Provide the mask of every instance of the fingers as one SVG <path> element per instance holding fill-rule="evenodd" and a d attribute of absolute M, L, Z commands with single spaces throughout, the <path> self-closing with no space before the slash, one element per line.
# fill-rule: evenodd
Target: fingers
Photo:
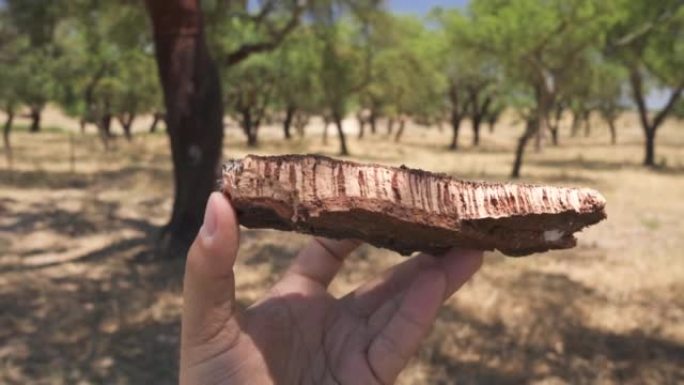
<path fill-rule="evenodd" d="M 436 269 L 430 269 L 421 272 L 410 286 L 400 304 L 398 309 L 386 326 L 371 342 L 368 352 L 368 361 L 374 374 L 378 379 L 380 383 L 387 384 L 394 383 L 398 375 L 418 349 L 420 344 L 436 317 L 446 289 L 445 275 Z"/>
<path fill-rule="evenodd" d="M 234 211 L 228 200 L 221 194 L 215 193 L 210 196 L 205 213 L 204 223 L 188 253 L 184 281 L 183 295 L 182 342 L 183 348 L 205 344 L 221 333 L 229 320 L 233 319 L 235 296 L 235 283 L 233 269 L 239 243 L 239 230 Z"/>
<path fill-rule="evenodd" d="M 379 276 L 364 284 L 343 298 L 354 310 L 358 314 L 364 317 L 368 316 L 374 312 L 383 304 L 387 302 L 405 290 L 417 273 L 436 263 L 436 258 L 426 254 L 421 254 L 407 259 L 401 263 L 385 271 Z"/>
<path fill-rule="evenodd" d="M 440 305 L 457 290 L 480 268 L 482 261 L 482 252 L 454 249 L 439 258 L 435 258 L 422 254 L 414 258 L 415 262 L 408 261 L 390 270 L 384 279 L 355 298 L 357 302 L 361 301 L 365 307 L 375 306 L 379 313 L 384 313 L 382 304 L 400 298 L 396 312 L 387 314 L 388 322 L 375 322 L 385 325 L 371 342 L 368 352 L 368 360 L 375 374 L 382 383 L 393 383 L 398 375 L 418 349 L 422 340 L 436 319 Z"/>
<path fill-rule="evenodd" d="M 439 269 L 445 274 L 446 280 L 446 286 L 444 300 L 448 299 L 480 269 L 483 261 L 483 252 L 478 250 L 453 249 L 438 259 Z"/>
<path fill-rule="evenodd" d="M 350 240 L 344 240 L 340 241 L 317 237 L 315 237 L 297 256 L 288 270 L 287 275 L 296 275 L 312 281 L 324 287 L 327 287 L 340 269 L 346 257 L 355 249 L 360 245 L 360 241 Z"/>
<path fill-rule="evenodd" d="M 444 294 L 444 300 L 449 297 L 478 270 L 481 265 L 483 252 L 479 251 L 454 248 L 440 257 L 435 257 L 422 253 L 403 262 L 391 268 L 378 277 L 363 285 L 345 297 L 348 302 L 359 315 L 368 316 L 374 312 L 381 306 L 391 300 L 406 289 L 421 272 L 427 269 L 434 268 L 440 271 L 445 275 L 446 287 Z"/>

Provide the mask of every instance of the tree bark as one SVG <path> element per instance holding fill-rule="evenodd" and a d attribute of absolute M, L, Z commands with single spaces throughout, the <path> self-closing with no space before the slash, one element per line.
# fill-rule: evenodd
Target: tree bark
<path fill-rule="evenodd" d="M 31 106 L 29 115 L 31 122 L 29 132 L 34 133 L 40 132 L 41 128 L 42 112 L 43 106 Z"/>
<path fill-rule="evenodd" d="M 559 146 L 559 140 L 558 136 L 559 130 L 558 126 L 554 126 L 550 128 L 550 129 L 552 144 L 554 146 Z"/>
<path fill-rule="evenodd" d="M 539 128 L 535 130 L 534 137 L 535 137 L 534 146 L 535 152 L 541 152 L 542 148 L 543 132 L 543 130 L 539 129 Z"/>
<path fill-rule="evenodd" d="M 366 123 L 361 111 L 358 113 L 357 114 L 357 118 L 359 129 L 358 139 L 363 139 L 365 132 L 365 125 Z"/>
<path fill-rule="evenodd" d="M 590 121 L 591 117 L 591 113 L 590 111 L 586 111 L 583 115 L 584 129 L 584 136 L 588 138 L 591 134 L 591 123 Z"/>
<path fill-rule="evenodd" d="M 149 129 L 149 133 L 155 133 L 157 129 L 159 121 L 165 118 L 165 114 L 159 113 L 154 113 L 153 116 L 153 121 Z"/>
<path fill-rule="evenodd" d="M 103 145 L 105 152 L 108 152 L 110 148 L 109 143 L 111 137 L 110 130 L 111 116 L 105 115 L 96 120 L 95 124 L 97 129 L 98 134 Z"/>
<path fill-rule="evenodd" d="M 322 120 L 324 121 L 323 124 L 324 124 L 323 129 L 323 138 L 322 136 L 323 145 L 327 145 L 328 141 L 328 126 L 329 126 L 331 122 L 329 118 L 328 119 L 327 117 Z"/>
<path fill-rule="evenodd" d="M 294 117 L 296 112 L 296 108 L 293 106 L 288 106 L 286 109 L 285 120 L 284 118 L 283 125 L 284 137 L 286 140 L 290 140 L 292 136 L 291 133 L 291 128 Z"/>
<path fill-rule="evenodd" d="M 119 116 L 118 118 L 120 125 L 121 125 L 124 132 L 125 137 L 129 143 L 132 141 L 132 133 L 131 131 L 132 125 L 135 119 L 135 115 L 133 114 L 128 114 L 128 116 Z"/>
<path fill-rule="evenodd" d="M 481 120 L 481 116 L 475 116 L 472 121 L 473 137 L 472 145 L 475 147 L 478 147 L 480 143 L 480 136 Z"/>
<path fill-rule="evenodd" d="M 452 151 L 458 149 L 458 142 L 460 127 L 462 120 L 462 116 L 457 111 L 453 111 L 451 115 L 451 124 L 453 132 L 451 143 L 449 147 Z"/>
<path fill-rule="evenodd" d="M 3 129 L 3 141 L 7 162 L 8 168 L 12 168 L 13 159 L 12 152 L 10 137 L 11 130 L 14 118 L 14 112 L 11 108 L 6 111 L 6 120 Z"/>
<path fill-rule="evenodd" d="M 305 137 L 305 128 L 307 124 L 309 119 L 307 114 L 303 112 L 299 111 L 301 112 L 295 114 L 294 125 L 298 135 L 300 139 Z"/>
<path fill-rule="evenodd" d="M 616 146 L 617 142 L 617 138 L 616 123 L 614 118 L 609 118 L 607 119 L 606 119 L 609 126 L 611 139 L 611 144 Z"/>
<path fill-rule="evenodd" d="M 475 88 L 469 90 L 471 113 L 470 115 L 473 133 L 473 146 L 476 147 L 480 145 L 480 130 L 482 121 L 488 112 L 493 99 L 489 96 L 485 97 L 484 101 L 481 104 L 479 98 L 482 90 Z"/>
<path fill-rule="evenodd" d="M 205 40 L 203 19 L 199 0 L 145 0 L 153 23 L 155 48 L 160 78 L 163 87 L 166 110 L 167 132 L 170 138 L 174 171 L 175 196 L 171 218 L 161 237 L 161 251 L 167 256 L 184 257 L 201 225 L 206 202 L 215 185 L 223 140 L 223 122 L 222 97 L 218 72 L 210 55 Z"/>
<path fill-rule="evenodd" d="M 338 133 L 340 142 L 340 155 L 343 156 L 348 156 L 349 152 L 347 147 L 345 134 L 343 130 L 343 127 L 342 118 L 340 115 L 336 115 L 334 118 Z"/>
<path fill-rule="evenodd" d="M 535 117 L 531 117 L 533 118 L 528 118 L 525 130 L 523 134 L 519 139 L 516 147 L 515 158 L 511 174 L 511 178 L 519 178 L 523 160 L 524 152 L 528 142 L 539 130 L 539 120 Z"/>
<path fill-rule="evenodd" d="M 573 138 L 577 136 L 581 125 L 580 113 L 578 112 L 573 112 L 573 117 L 571 125 L 571 137 L 574 137 Z"/>
<path fill-rule="evenodd" d="M 252 113 L 251 107 L 246 107 L 240 112 L 242 116 L 242 120 L 241 124 L 244 132 L 247 139 L 247 147 L 257 147 L 258 143 L 257 126 Z"/>
<path fill-rule="evenodd" d="M 399 143 L 403 135 L 406 123 L 405 117 L 404 119 L 403 117 L 399 119 L 399 124 L 398 129 L 395 136 L 395 142 Z"/>
<path fill-rule="evenodd" d="M 646 104 L 645 97 L 643 90 L 643 81 L 642 76 L 638 68 L 631 68 L 629 78 L 632 91 L 632 95 L 638 108 L 641 125 L 645 135 L 645 155 L 643 164 L 648 167 L 655 167 L 655 139 L 657 130 L 671 111 L 679 100 L 684 90 L 684 82 L 671 91 L 670 97 L 664 108 L 661 109 L 651 121 Z"/>
<path fill-rule="evenodd" d="M 651 127 L 646 129 L 646 133 L 645 134 L 646 138 L 645 145 L 645 150 L 644 165 L 650 167 L 655 167 L 655 137 L 656 129 Z"/>
<path fill-rule="evenodd" d="M 549 123 L 549 129 L 551 136 L 552 146 L 559 146 L 559 135 L 560 123 L 562 118 L 563 112 L 563 108 L 561 104 L 557 104 L 554 110 L 553 119 L 553 124 Z"/>
<path fill-rule="evenodd" d="M 228 161 L 221 182 L 221 191 L 232 199 L 240 224 L 250 228 L 272 228 L 340 239 L 358 239 L 375 246 L 388 248 L 405 255 L 418 251 L 438 255 L 454 247 L 488 250 L 496 249 L 508 255 L 519 256 L 541 251 L 576 246 L 574 233 L 605 218 L 605 199 L 599 192 L 585 188 L 572 188 L 463 181 L 443 175 L 404 167 L 398 168 L 344 161 L 313 155 L 256 156 L 250 155 L 240 160 Z M 315 213 L 315 215 L 297 215 L 292 213 Z"/>
<path fill-rule="evenodd" d="M 393 118 L 389 118 L 387 124 L 387 134 L 388 136 L 392 134 L 394 126 L 395 121 Z"/>
<path fill-rule="evenodd" d="M 375 135 L 377 131 L 377 115 L 374 109 L 371 110 L 371 116 L 370 114 L 369 120 L 371 132 L 372 135 Z"/>
<path fill-rule="evenodd" d="M 108 113 L 106 113 L 102 115 L 100 122 L 101 128 L 104 134 L 109 138 L 113 137 L 113 135 L 111 131 L 111 127 L 112 115 Z"/>

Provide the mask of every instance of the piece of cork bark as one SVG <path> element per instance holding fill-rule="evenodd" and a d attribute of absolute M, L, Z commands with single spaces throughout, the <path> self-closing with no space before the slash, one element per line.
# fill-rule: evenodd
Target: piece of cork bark
<path fill-rule="evenodd" d="M 600 193 L 592 189 L 464 181 L 447 176 L 403 167 L 399 168 L 337 160 L 316 155 L 293 155 L 261 157 L 250 155 L 241 160 L 230 161 L 224 166 L 221 189 L 230 198 L 242 225 L 252 228 L 269 228 L 299 232 L 339 239 L 357 239 L 407 255 L 415 251 L 439 254 L 453 247 L 487 250 L 497 249 L 506 255 L 521 256 L 553 249 L 571 248 L 577 244 L 574 233 L 605 218 L 605 200 Z"/>

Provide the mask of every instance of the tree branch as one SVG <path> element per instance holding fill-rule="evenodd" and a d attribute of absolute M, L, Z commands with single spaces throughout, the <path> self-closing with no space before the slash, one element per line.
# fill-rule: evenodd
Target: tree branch
<path fill-rule="evenodd" d="M 257 53 L 270 51 L 278 47 L 287 36 L 291 32 L 297 27 L 301 15 L 307 2 L 305 1 L 296 1 L 294 7 L 291 12 L 289 20 L 282 28 L 275 30 L 268 26 L 269 40 L 253 43 L 248 43 L 241 46 L 237 49 L 226 56 L 225 61 L 226 65 L 231 66 L 237 64 L 246 59 L 251 55 Z M 265 20 L 265 15 L 260 19 Z"/>
<path fill-rule="evenodd" d="M 641 74 L 638 68 L 631 67 L 629 72 L 630 72 L 629 78 L 632 89 L 633 96 L 638 108 L 639 113 L 642 127 L 647 133 L 651 130 L 650 125 L 648 119 L 648 113 L 643 93 L 642 78 Z"/>
<path fill-rule="evenodd" d="M 654 119 L 653 124 L 653 129 L 654 131 L 660 126 L 667 116 L 672 110 L 680 98 L 684 90 L 684 81 L 677 88 L 673 90 L 672 94 L 671 94 L 667 104 L 660 110 Z"/>

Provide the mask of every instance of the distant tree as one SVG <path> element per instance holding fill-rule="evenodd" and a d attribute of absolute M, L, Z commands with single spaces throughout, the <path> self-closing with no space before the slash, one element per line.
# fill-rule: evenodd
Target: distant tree
<path fill-rule="evenodd" d="M 19 90 L 19 99 L 29 110 L 28 116 L 31 120 L 30 132 L 40 132 L 42 111 L 49 100 L 54 100 L 56 75 L 53 71 L 55 62 L 60 54 L 56 48 L 54 39 L 56 27 L 64 16 L 67 4 L 63 1 L 41 0 L 26 1 L 22 0 L 6 0 L 8 19 L 20 34 L 27 38 L 28 46 L 22 54 L 22 65 L 32 74 L 24 79 L 26 83 Z"/>
<path fill-rule="evenodd" d="M 155 113 L 160 109 L 161 101 L 161 90 L 155 75 L 156 64 L 152 55 L 139 50 L 129 50 L 122 54 L 116 66 L 117 70 L 113 78 L 114 84 L 111 109 L 113 114 L 119 122 L 127 139 L 132 140 L 131 128 L 136 118 L 144 114 Z"/>
<path fill-rule="evenodd" d="M 431 15 L 440 22 L 444 35 L 443 66 L 448 82 L 447 93 L 451 106 L 451 119 L 453 134 L 450 149 L 457 149 L 461 121 L 466 117 L 470 118 L 473 131 L 473 146 L 479 146 L 481 125 L 493 107 L 496 98 L 495 94 L 499 88 L 501 68 L 497 58 L 473 43 L 477 36 L 478 24 L 458 10 L 438 10 Z"/>
<path fill-rule="evenodd" d="M 684 92 L 684 18 L 684 4 L 679 0 L 663 0 L 656 2 L 644 0 L 615 0 L 611 2 L 619 12 L 611 30 L 607 51 L 609 55 L 624 66 L 627 70 L 632 99 L 637 107 L 645 139 L 645 152 L 643 164 L 647 166 L 655 166 L 655 142 L 658 129 L 672 111 Z M 649 91 L 659 89 L 669 93 L 663 108 L 652 114 L 647 105 L 646 99 Z"/>
<path fill-rule="evenodd" d="M 297 125 L 298 131 L 303 132 L 302 122 L 307 121 L 309 116 L 317 112 L 322 96 L 322 92 L 319 74 L 321 70 L 321 48 L 320 44 L 311 28 L 307 27 L 293 31 L 270 58 L 275 65 L 273 82 L 275 87 L 275 95 L 277 106 L 284 114 L 282 123 L 285 140 L 291 138 L 291 128 Z"/>
<path fill-rule="evenodd" d="M 314 14 L 315 20 L 314 29 L 317 37 L 321 43 L 321 64 L 319 76 L 323 92 L 323 104 L 337 130 L 340 144 L 340 155 L 344 156 L 349 155 L 343 124 L 343 120 L 348 112 L 353 97 L 364 89 L 370 81 L 370 71 L 363 46 L 366 41 L 358 21 L 347 16 L 343 17 L 337 13 L 335 3 L 321 2 L 314 4 Z"/>
<path fill-rule="evenodd" d="M 592 69 L 592 74 L 591 78 L 593 87 L 590 99 L 593 109 L 597 111 L 602 119 L 605 121 L 609 128 L 611 140 L 611 144 L 615 145 L 617 142 L 617 131 L 616 122 L 620 115 L 627 107 L 622 102 L 628 74 L 624 69 L 619 66 L 609 62 L 596 63 Z"/>
<path fill-rule="evenodd" d="M 526 127 L 517 144 L 511 177 L 519 177 L 525 149 L 530 139 L 542 133 L 542 129 L 548 125 L 548 118 L 560 91 L 572 77 L 568 74 L 574 70 L 573 64 L 591 47 L 602 42 L 605 30 L 611 14 L 604 9 L 607 5 L 597 0 L 555 0 L 551 1 L 533 0 L 516 0 L 505 2 L 494 0 L 479 0 L 471 5 L 470 13 L 477 28 L 468 36 L 467 45 L 493 55 L 505 70 L 508 83 L 515 86 L 516 100 L 523 102 L 516 107 L 526 122 Z"/>
<path fill-rule="evenodd" d="M 498 123 L 502 115 L 506 108 L 505 97 L 500 96 L 495 98 L 489 107 L 485 115 L 484 119 L 488 125 L 488 129 L 489 133 L 494 133 L 496 124 Z M 499 95 L 503 94 L 500 90 Z"/>
<path fill-rule="evenodd" d="M 172 216 L 161 237 L 161 249 L 168 255 L 183 256 L 201 225 L 204 207 L 209 194 L 213 191 L 221 154 L 223 134 L 223 111 L 221 85 L 218 70 L 210 53 L 205 31 L 205 15 L 209 30 L 210 42 L 219 63 L 229 67 L 241 62 L 253 54 L 274 50 L 297 25 L 307 3 L 296 0 L 279 2 L 269 1 L 261 3 L 262 7 L 252 12 L 248 9 L 248 2 L 229 2 L 217 1 L 201 2 L 210 12 L 203 14 L 198 0 L 146 0 L 147 8 L 153 25 L 155 49 L 159 74 L 163 88 L 166 113 L 167 132 L 170 138 L 174 170 L 175 196 Z M 246 42 L 232 24 L 219 22 L 229 14 L 231 19 L 250 23 L 253 33 Z"/>
<path fill-rule="evenodd" d="M 58 79 L 55 64 L 56 63 L 55 54 L 51 52 L 52 48 L 44 47 L 42 48 L 29 48 L 21 53 L 21 65 L 23 68 L 23 84 L 18 90 L 19 101 L 28 108 L 28 116 L 31 121 L 29 131 L 34 133 L 40 131 L 42 112 L 49 101 L 54 100 L 57 90 L 57 83 Z"/>
<path fill-rule="evenodd" d="M 258 140 L 258 131 L 266 116 L 267 110 L 274 105 L 276 89 L 277 74 L 275 54 L 267 54 L 255 55 L 225 70 L 222 75 L 226 90 L 225 102 L 226 109 L 240 125 L 247 139 L 248 146 L 253 147 L 257 146 Z"/>
<path fill-rule="evenodd" d="M 363 96 L 379 100 L 382 107 L 382 114 L 397 122 L 398 126 L 394 139 L 397 143 L 403 135 L 408 117 L 420 117 L 426 120 L 442 111 L 443 102 L 442 88 L 443 80 L 435 59 L 439 48 L 436 44 L 434 33 L 426 29 L 421 21 L 413 17 L 405 16 L 391 16 L 387 15 L 382 25 L 383 36 L 385 41 L 378 52 L 374 52 L 371 64 L 372 77 L 367 91 Z M 373 100 L 371 99 L 369 111 L 373 111 Z"/>
<path fill-rule="evenodd" d="M 152 37 L 146 26 L 146 17 L 144 11 L 139 5 L 114 2 L 101 2 L 71 9 L 68 18 L 56 28 L 56 43 L 63 54 L 56 65 L 59 82 L 58 100 L 68 114 L 80 118 L 83 130 L 86 123 L 95 123 L 106 150 L 112 134 L 112 121 L 119 120 L 127 139 L 131 137 L 131 125 L 137 116 L 161 109 L 161 89 L 158 83 L 152 49 Z"/>
<path fill-rule="evenodd" d="M 23 74 L 24 70 L 21 64 L 21 53 L 29 43 L 21 37 L 10 21 L 8 13 L 0 10 L 0 110 L 6 115 L 6 119 L 3 123 L 3 146 L 7 162 L 11 169 L 12 163 L 12 149 L 10 137 L 12 127 L 15 116 L 20 103 L 19 93 L 22 86 Z"/>

